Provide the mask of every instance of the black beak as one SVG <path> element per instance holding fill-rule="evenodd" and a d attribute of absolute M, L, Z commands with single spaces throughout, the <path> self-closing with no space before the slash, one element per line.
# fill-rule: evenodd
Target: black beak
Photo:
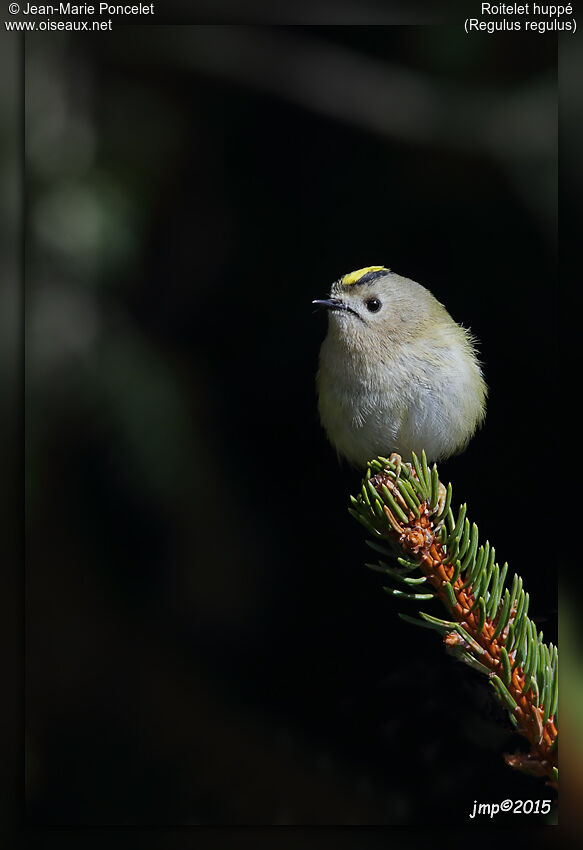
<path fill-rule="evenodd" d="M 354 310 L 339 299 L 335 298 L 329 298 L 331 299 L 317 300 L 313 300 L 311 304 L 321 306 L 329 310 L 336 311 L 346 311 L 358 315 Z"/>

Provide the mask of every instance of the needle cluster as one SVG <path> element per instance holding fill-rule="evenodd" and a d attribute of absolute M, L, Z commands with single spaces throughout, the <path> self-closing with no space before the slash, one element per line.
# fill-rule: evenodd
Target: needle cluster
<path fill-rule="evenodd" d="M 423 452 L 420 458 L 413 454 L 413 464 L 396 464 L 383 456 L 369 462 L 360 493 L 351 499 L 350 513 L 365 527 L 372 537 L 368 544 L 386 559 L 366 566 L 387 575 L 395 585 L 383 588 L 392 595 L 403 600 L 423 601 L 439 598 L 447 610 L 448 618 L 444 620 L 419 610 L 419 618 L 399 613 L 402 620 L 442 633 L 446 649 L 460 660 L 488 676 L 496 697 L 506 707 L 512 726 L 529 741 L 530 751 L 504 756 L 508 764 L 527 773 L 546 778 L 551 785 L 558 787 L 557 749 L 558 735 L 558 650 L 552 643 L 547 644 L 528 615 L 529 595 L 524 589 L 522 579 L 515 574 L 509 581 L 507 563 L 500 567 L 495 558 L 495 549 L 487 541 L 481 545 L 477 526 L 467 518 L 467 506 L 463 503 L 455 515 L 452 509 L 452 486 L 445 487 L 440 483 L 436 464 L 430 470 Z"/>

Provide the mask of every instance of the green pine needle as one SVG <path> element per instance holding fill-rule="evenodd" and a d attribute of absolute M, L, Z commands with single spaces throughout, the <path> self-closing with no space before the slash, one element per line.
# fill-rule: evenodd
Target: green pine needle
<path fill-rule="evenodd" d="M 449 651 L 457 658 L 488 676 L 497 697 L 508 710 L 512 724 L 525 735 L 521 711 L 510 690 L 517 694 L 513 670 L 523 671 L 522 694 L 527 694 L 540 730 L 552 719 L 556 728 L 558 708 L 558 654 L 556 646 L 546 644 L 528 613 L 530 599 L 519 576 L 514 573 L 510 587 L 506 586 L 509 564 L 497 565 L 495 549 L 487 542 L 480 544 L 478 526 L 467 518 L 467 504 L 463 503 L 456 511 L 452 508 L 453 486 L 448 484 L 442 506 L 438 513 L 441 486 L 436 464 L 429 468 L 424 451 L 420 456 L 412 454 L 412 464 L 398 465 L 381 456 L 369 464 L 358 496 L 350 499 L 349 512 L 373 537 L 366 544 L 383 559 L 366 565 L 408 589 L 384 586 L 387 593 L 399 599 L 421 602 L 440 598 L 452 617 L 458 618 L 465 605 L 464 626 L 456 620 L 441 619 L 420 610 L 416 618 L 400 612 L 399 617 L 408 623 L 451 636 L 447 642 Z M 415 522 L 424 528 L 421 540 L 428 530 L 443 554 L 442 565 L 449 568 L 446 580 L 430 572 L 415 544 L 408 548 L 402 544 L 409 529 L 415 542 Z M 499 666 L 487 650 L 489 641 L 498 643 Z M 415 592 L 415 588 L 424 584 L 434 587 L 436 592 Z"/>

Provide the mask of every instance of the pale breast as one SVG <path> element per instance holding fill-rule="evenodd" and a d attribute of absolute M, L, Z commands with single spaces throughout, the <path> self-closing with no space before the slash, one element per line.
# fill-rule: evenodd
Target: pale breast
<path fill-rule="evenodd" d="M 424 449 L 429 460 L 438 460 L 462 450 L 483 416 L 483 389 L 479 392 L 481 377 L 476 363 L 459 351 L 443 349 L 437 357 L 433 349 L 430 360 L 409 350 L 403 358 L 392 360 L 389 365 L 375 364 L 355 375 L 354 370 L 338 368 L 340 362 L 335 358 L 331 371 L 326 362 L 321 363 L 318 381 L 320 418 L 330 440 L 340 454 L 353 463 L 361 466 L 376 455 L 386 456 L 395 451 L 406 458 Z"/>

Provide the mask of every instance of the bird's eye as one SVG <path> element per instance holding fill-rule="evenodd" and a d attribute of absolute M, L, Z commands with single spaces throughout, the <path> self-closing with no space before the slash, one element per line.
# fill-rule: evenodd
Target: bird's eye
<path fill-rule="evenodd" d="M 368 310 L 373 313 L 378 311 L 381 307 L 381 301 L 377 298 L 369 298 L 365 303 Z"/>

